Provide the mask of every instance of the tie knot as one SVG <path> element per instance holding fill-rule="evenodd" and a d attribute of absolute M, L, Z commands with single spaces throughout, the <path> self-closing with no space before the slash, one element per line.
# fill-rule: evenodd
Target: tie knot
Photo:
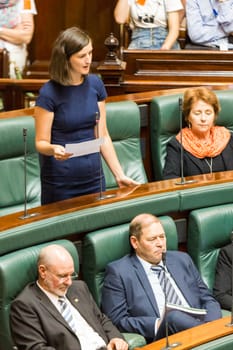
<path fill-rule="evenodd" d="M 160 265 L 153 266 L 152 264 L 151 269 L 152 271 L 158 274 L 160 274 L 160 273 L 163 269 L 164 268 Z"/>
<path fill-rule="evenodd" d="M 58 301 L 62 306 L 65 302 L 65 297 L 63 296 L 60 296 L 58 297 Z"/>

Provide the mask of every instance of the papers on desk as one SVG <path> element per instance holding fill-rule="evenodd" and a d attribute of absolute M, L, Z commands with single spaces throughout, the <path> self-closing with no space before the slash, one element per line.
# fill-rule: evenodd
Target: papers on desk
<path fill-rule="evenodd" d="M 207 314 L 207 310 L 205 309 L 194 308 L 181 305 L 179 305 L 168 303 L 167 306 L 167 311 L 172 310 L 177 310 L 192 314 L 197 315 L 205 315 Z"/>
<path fill-rule="evenodd" d="M 100 152 L 100 147 L 104 142 L 104 138 L 98 138 L 96 139 L 79 143 L 74 143 L 66 144 L 65 147 L 65 152 L 68 153 L 72 153 L 71 157 L 69 158 L 76 157 L 77 157 L 94 153 Z"/>

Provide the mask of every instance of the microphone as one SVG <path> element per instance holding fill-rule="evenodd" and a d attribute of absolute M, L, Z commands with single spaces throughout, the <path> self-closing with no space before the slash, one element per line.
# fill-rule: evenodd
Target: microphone
<path fill-rule="evenodd" d="M 112 198 L 116 196 L 114 194 L 110 195 L 105 195 L 103 194 L 102 181 L 102 168 L 101 153 L 99 149 L 99 174 L 100 186 L 100 190 L 99 195 L 97 199 L 100 200 L 106 199 L 108 198 Z M 99 124 L 100 116 L 99 112 L 96 112 L 96 134 L 97 140 L 99 137 Z"/>
<path fill-rule="evenodd" d="M 226 326 L 232 327 L 233 325 L 233 297 L 232 295 L 232 299 L 231 314 L 231 319 L 230 324 L 229 322 Z M 233 230 L 231 233 L 232 252 L 232 264 L 233 262 Z M 232 280 L 232 284 L 231 289 L 233 294 L 233 263 L 232 265 L 232 277 L 231 275 Z"/>
<path fill-rule="evenodd" d="M 37 213 L 33 213 L 29 214 L 27 211 L 27 129 L 23 128 L 23 132 L 24 150 L 24 214 L 18 218 L 21 219 L 25 219 L 36 216 L 39 214 Z"/>
<path fill-rule="evenodd" d="M 182 119 L 182 98 L 180 97 L 178 101 L 179 105 L 179 114 L 180 132 L 180 151 L 181 149 L 180 156 L 180 161 L 181 165 L 180 169 L 181 173 L 181 179 L 180 181 L 175 183 L 177 185 L 182 185 L 194 183 L 197 181 L 195 180 L 185 180 L 184 175 L 184 159 L 183 150 L 184 152 L 183 145 L 183 135 L 182 128 L 183 130 Z"/>
<path fill-rule="evenodd" d="M 166 252 L 162 252 L 162 260 L 164 267 L 163 271 L 164 275 L 164 287 L 165 305 L 165 327 L 166 341 L 166 345 L 160 350 L 169 350 L 176 347 L 181 345 L 180 341 L 175 343 L 169 344 L 168 326 L 167 311 L 167 303 L 168 305 L 167 298 L 167 287 L 166 266 Z"/>

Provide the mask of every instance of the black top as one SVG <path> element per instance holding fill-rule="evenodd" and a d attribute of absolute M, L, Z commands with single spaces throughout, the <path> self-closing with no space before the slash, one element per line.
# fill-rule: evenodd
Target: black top
<path fill-rule="evenodd" d="M 202 174 L 206 174 L 211 172 L 210 166 L 212 161 L 212 172 L 217 172 L 229 170 L 233 170 L 233 135 L 231 135 L 229 142 L 221 154 L 211 159 L 210 157 L 200 159 L 194 156 L 189 152 L 184 149 L 183 152 L 183 176 L 190 176 Z M 165 165 L 163 171 L 163 179 L 168 179 L 177 178 L 181 177 L 181 146 L 179 142 L 175 136 L 167 143 L 167 153 L 165 161 Z"/>
<path fill-rule="evenodd" d="M 213 292 L 215 297 L 220 304 L 223 309 L 231 310 L 232 306 L 232 251 L 233 247 L 231 242 L 230 244 L 222 248 L 221 249 L 219 253 L 218 260 L 216 268 L 216 276 L 215 283 L 213 288 Z"/>

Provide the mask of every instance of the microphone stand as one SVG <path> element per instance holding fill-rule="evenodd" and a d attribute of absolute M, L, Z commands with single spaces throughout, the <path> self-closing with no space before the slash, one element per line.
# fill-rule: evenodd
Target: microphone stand
<path fill-rule="evenodd" d="M 99 172 L 100 186 L 100 190 L 99 195 L 97 199 L 100 200 L 111 198 L 115 197 L 117 195 L 112 194 L 111 196 L 110 194 L 108 195 L 103 194 L 102 183 L 102 170 L 101 153 L 99 149 Z M 99 137 L 99 123 L 100 117 L 99 112 L 96 112 L 96 132 L 97 140 Z"/>
<path fill-rule="evenodd" d="M 232 300 L 231 313 L 231 319 L 230 323 L 229 323 L 225 326 L 232 327 L 233 325 L 233 298 L 232 296 Z M 232 264 L 233 262 L 233 230 L 231 233 L 232 252 Z M 232 292 L 233 294 L 233 263 L 232 265 L 232 287 L 231 285 Z"/>
<path fill-rule="evenodd" d="M 182 98 L 179 98 L 179 113 L 180 131 L 180 146 L 181 150 L 180 155 L 181 169 L 181 179 L 180 181 L 175 183 L 177 185 L 182 185 L 194 183 L 197 181 L 195 180 L 185 180 L 184 175 L 184 166 L 183 143 L 183 137 L 182 126 L 183 128 L 182 121 Z"/>
<path fill-rule="evenodd" d="M 36 216 L 39 214 L 37 213 L 31 213 L 30 215 L 27 211 L 27 129 L 23 128 L 23 132 L 24 148 L 24 214 L 18 218 L 21 219 L 25 219 Z"/>
<path fill-rule="evenodd" d="M 164 267 L 163 274 L 164 272 L 164 287 L 165 305 L 165 327 L 166 341 L 166 345 L 160 350 L 169 350 L 181 345 L 180 341 L 172 344 L 169 344 L 168 326 L 167 311 L 167 302 L 168 304 L 167 297 L 167 285 L 166 268 L 166 254 L 164 251 L 162 254 L 162 259 Z"/>

